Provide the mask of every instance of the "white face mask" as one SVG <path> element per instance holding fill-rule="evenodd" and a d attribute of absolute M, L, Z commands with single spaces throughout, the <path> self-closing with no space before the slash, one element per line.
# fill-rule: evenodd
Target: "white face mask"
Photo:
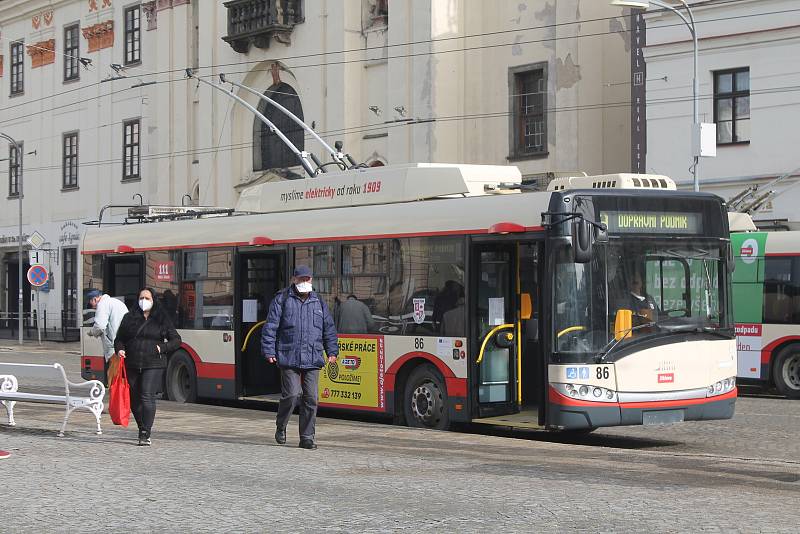
<path fill-rule="evenodd" d="M 299 293 L 310 293 L 312 290 L 312 283 L 310 282 L 301 282 L 294 285 Z"/>
<path fill-rule="evenodd" d="M 153 304 L 152 301 L 144 299 L 139 299 L 138 304 L 139 302 L 139 306 L 144 312 L 149 311 L 152 307 Z"/>

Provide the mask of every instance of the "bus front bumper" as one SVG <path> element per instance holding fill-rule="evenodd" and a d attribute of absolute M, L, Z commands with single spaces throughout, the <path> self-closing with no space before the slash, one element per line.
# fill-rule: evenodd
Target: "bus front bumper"
<path fill-rule="evenodd" d="M 596 402 L 573 399 L 562 394 L 550 386 L 549 391 L 549 404 L 547 418 L 547 427 L 565 430 L 587 429 L 606 426 L 665 424 L 686 421 L 703 420 L 730 419 L 734 413 L 737 389 L 718 396 L 669 401 L 660 400 L 636 402 Z"/>

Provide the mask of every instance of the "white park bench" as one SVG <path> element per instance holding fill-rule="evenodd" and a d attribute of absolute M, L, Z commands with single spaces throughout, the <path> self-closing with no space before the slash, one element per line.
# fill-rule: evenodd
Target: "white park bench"
<path fill-rule="evenodd" d="M 12 426 L 16 425 L 13 409 L 16 402 L 28 402 L 52 404 L 64 404 L 67 409 L 58 436 L 63 436 L 70 415 L 76 408 L 86 408 L 94 414 L 97 422 L 97 435 L 102 434 L 100 423 L 101 414 L 104 406 L 103 401 L 106 389 L 102 382 L 95 380 L 78 383 L 68 381 L 63 365 L 56 363 L 47 365 L 22 363 L 8 363 L 0 362 L 0 401 L 5 406 L 8 416 L 8 424 Z M 28 389 L 31 385 L 27 383 L 27 379 L 32 376 L 39 378 L 60 379 L 59 390 L 62 385 L 64 389 L 64 395 L 45 394 L 36 392 L 19 391 L 18 375 L 26 381 L 24 388 Z M 75 393 L 76 389 L 80 389 L 80 393 Z M 36 387 L 44 387 L 41 383 Z"/>

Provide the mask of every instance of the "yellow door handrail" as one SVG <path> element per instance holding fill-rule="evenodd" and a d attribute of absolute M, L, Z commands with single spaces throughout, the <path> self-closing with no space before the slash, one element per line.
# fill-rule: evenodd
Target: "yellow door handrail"
<path fill-rule="evenodd" d="M 254 331 L 260 326 L 265 325 L 263 324 L 267 321 L 263 320 L 262 320 L 251 327 L 246 336 L 242 346 L 241 350 L 243 353 L 246 349 L 249 339 Z"/>
<path fill-rule="evenodd" d="M 557 338 L 568 333 L 575 331 L 579 331 L 586 330 L 586 326 L 572 326 L 567 328 L 566 328 L 557 333 Z"/>
<path fill-rule="evenodd" d="M 516 325 L 510 324 L 503 324 L 496 327 L 489 331 L 489 332 L 485 337 L 480 349 L 479 355 L 476 361 L 477 365 L 481 363 L 485 350 L 487 344 L 492 335 L 501 330 L 506 329 L 514 329 Z"/>

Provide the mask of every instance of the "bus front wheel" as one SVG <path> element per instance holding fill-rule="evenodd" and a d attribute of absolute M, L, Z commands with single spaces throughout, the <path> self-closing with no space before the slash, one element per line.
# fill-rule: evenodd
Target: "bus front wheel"
<path fill-rule="evenodd" d="M 193 361 L 184 351 L 178 351 L 170 358 L 166 373 L 166 388 L 169 399 L 179 403 L 194 403 L 197 398 L 197 384 L 195 368 Z"/>
<path fill-rule="evenodd" d="M 774 363 L 773 374 L 774 382 L 777 390 L 782 394 L 790 398 L 796 399 L 800 399 L 800 344 L 791 344 L 782 349 L 777 356 Z"/>
<path fill-rule="evenodd" d="M 439 372 L 431 364 L 423 364 L 412 371 L 406 383 L 403 404 L 406 423 L 411 427 L 439 429 L 443 430 L 448 428 L 450 424 L 448 412 L 446 388 Z"/>

